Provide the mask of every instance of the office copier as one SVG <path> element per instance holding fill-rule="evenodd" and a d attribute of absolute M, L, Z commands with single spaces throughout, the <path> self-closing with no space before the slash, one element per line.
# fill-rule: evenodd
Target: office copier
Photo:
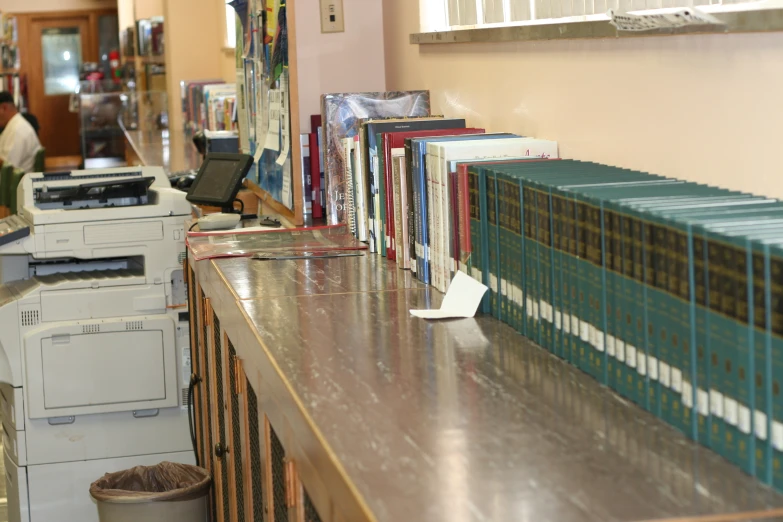
<path fill-rule="evenodd" d="M 0 222 L 0 395 L 9 520 L 31 522 L 98 522 L 97 509 L 88 492 L 90 483 L 108 472 L 165 461 L 195 463 L 188 427 L 189 337 L 182 261 L 185 255 L 184 222 L 191 210 L 184 193 L 173 189 L 161 168 L 135 167 L 50 174 L 27 174 L 20 183 L 17 195 L 18 214 Z"/>

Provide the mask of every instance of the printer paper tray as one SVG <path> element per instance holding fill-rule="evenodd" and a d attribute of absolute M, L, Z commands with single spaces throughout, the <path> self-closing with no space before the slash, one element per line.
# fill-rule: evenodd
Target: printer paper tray
<path fill-rule="evenodd" d="M 27 413 L 30 419 L 61 417 L 110 412 L 178 406 L 178 394 L 174 329 L 173 321 L 166 315 L 134 317 L 130 320 L 113 319 L 47 324 L 25 336 Z"/>

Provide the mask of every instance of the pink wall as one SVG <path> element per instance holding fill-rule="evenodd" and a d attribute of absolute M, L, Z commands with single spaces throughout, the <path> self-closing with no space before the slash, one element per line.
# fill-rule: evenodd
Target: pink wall
<path fill-rule="evenodd" d="M 116 7 L 116 0 L 15 0 L 3 0 L 0 3 L 0 11 L 12 13 L 19 12 L 35 12 L 76 10 L 87 9 L 112 8 Z"/>
<path fill-rule="evenodd" d="M 471 125 L 558 140 L 562 157 L 598 161 L 783 198 L 783 127 L 779 123 L 783 114 L 783 33 L 667 37 L 618 40 L 579 40 L 522 43 L 411 45 L 408 36 L 419 29 L 419 6 L 417 0 L 383 0 L 387 88 L 391 90 L 429 88 L 433 95 L 433 111 L 467 118 Z"/>
<path fill-rule="evenodd" d="M 301 132 L 310 132 L 310 114 L 320 114 L 320 94 L 333 92 L 384 91 L 386 85 L 384 61 L 383 13 L 381 0 L 343 0 L 345 23 L 345 33 L 322 34 L 320 29 L 319 0 L 295 0 L 296 42 L 299 77 L 299 95 Z"/>

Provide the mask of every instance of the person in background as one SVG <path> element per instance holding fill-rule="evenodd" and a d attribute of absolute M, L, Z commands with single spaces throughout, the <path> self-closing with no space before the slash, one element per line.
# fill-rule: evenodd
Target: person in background
<path fill-rule="evenodd" d="M 0 127 L 4 128 L 0 136 L 0 166 L 10 164 L 26 172 L 32 171 L 36 153 L 41 147 L 35 130 L 17 109 L 14 103 L 13 96 L 8 92 L 0 92 Z"/>

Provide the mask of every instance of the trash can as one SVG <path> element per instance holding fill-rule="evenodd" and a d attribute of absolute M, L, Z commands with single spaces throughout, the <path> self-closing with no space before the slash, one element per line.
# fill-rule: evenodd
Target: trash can
<path fill-rule="evenodd" d="M 126 470 L 107 474 L 90 485 L 90 495 L 96 500 L 100 522 L 202 522 L 207 520 L 207 496 L 211 483 L 211 477 L 205 469 L 195 466 L 169 462 L 163 462 L 154 466 L 139 466 Z"/>

